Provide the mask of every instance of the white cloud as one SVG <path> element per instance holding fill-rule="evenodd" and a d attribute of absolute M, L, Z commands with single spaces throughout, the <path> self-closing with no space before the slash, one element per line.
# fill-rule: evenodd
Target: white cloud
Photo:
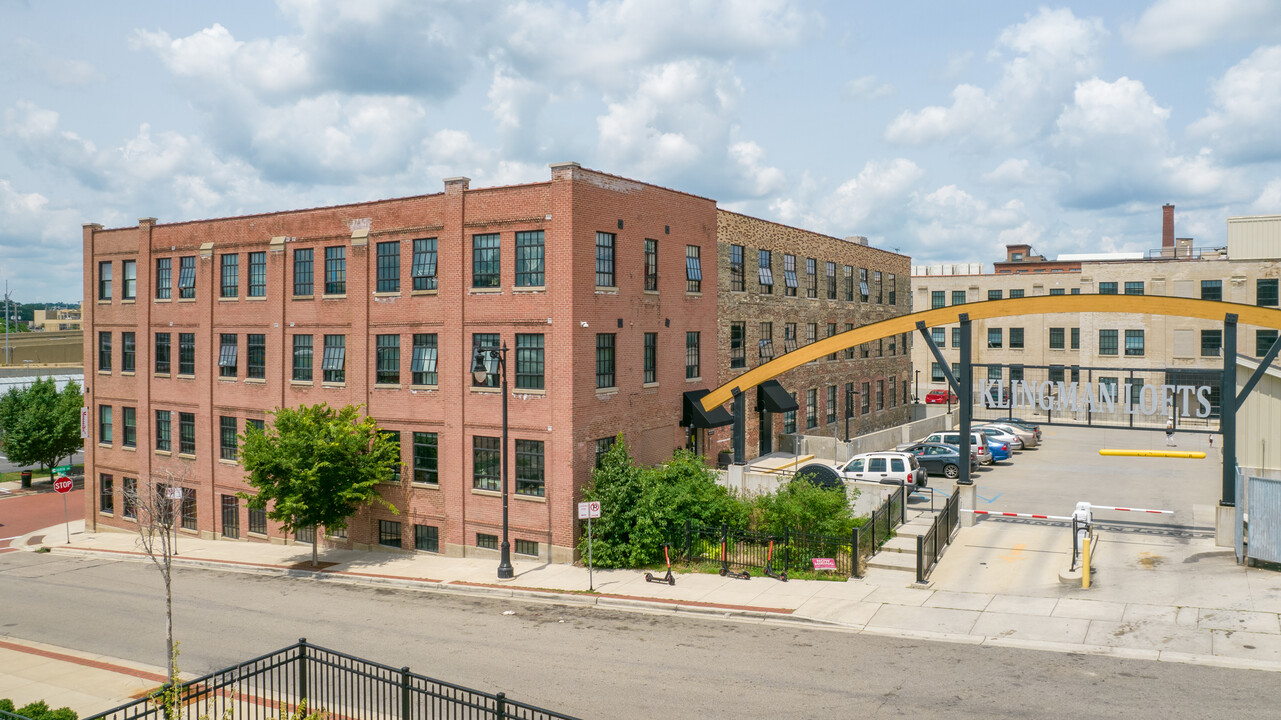
<path fill-rule="evenodd" d="M 864 99 L 871 100 L 882 98 L 893 94 L 894 90 L 892 84 L 879 82 L 875 75 L 865 75 L 848 81 L 842 89 L 842 98 L 848 100 Z"/>
<path fill-rule="evenodd" d="M 1215 107 L 1188 129 L 1195 136 L 1207 138 L 1232 159 L 1244 163 L 1281 158 L 1281 133 L 1277 133 L 1277 123 L 1281 113 L 1281 46 L 1262 47 L 1227 71 L 1211 88 Z"/>
<path fill-rule="evenodd" d="M 1063 182 L 1068 178 L 1061 172 L 1024 158 L 1008 158 L 991 171 L 982 175 L 981 179 L 986 183 L 1001 187 L 1032 186 L 1052 186 Z"/>
<path fill-rule="evenodd" d="M 1123 31 L 1126 41 L 1142 52 L 1154 55 L 1163 55 L 1199 49 L 1214 44 L 1257 38 L 1275 38 L 1281 36 L 1281 5 L 1271 0 L 1158 0 L 1145 10 L 1136 23 Z"/>
<path fill-rule="evenodd" d="M 894 143 L 923 144 L 948 140 L 984 147 L 1016 144 L 1039 137 L 1053 120 L 1072 91 L 1075 81 L 1093 73 L 1098 66 L 1102 43 L 1107 34 L 1100 19 L 1095 18 L 1079 19 L 1068 9 L 1052 10 L 1042 7 L 1038 13 L 1020 24 L 1008 27 L 1000 35 L 991 57 L 998 60 L 1009 50 L 1015 55 L 1003 65 L 1001 78 L 990 91 L 970 84 L 960 84 L 952 91 L 952 104 L 902 112 L 886 129 L 885 138 Z"/>
<path fill-rule="evenodd" d="M 12 43 L 18 51 L 21 62 L 29 66 L 48 83 L 57 87 L 72 88 L 84 88 L 102 82 L 106 77 L 90 62 L 52 55 L 43 44 L 34 42 L 27 38 L 19 38 Z"/>
<path fill-rule="evenodd" d="M 874 222 L 871 228 L 863 227 L 878 215 L 888 218 L 896 215 L 914 188 L 925 175 L 925 171 L 909 159 L 898 158 L 890 160 L 869 160 L 857 176 L 844 182 L 829 195 L 816 203 L 815 217 L 809 219 L 813 225 L 830 228 L 830 233 L 842 235 L 859 234 L 870 235 L 883 224 Z"/>
<path fill-rule="evenodd" d="M 1111 83 L 1095 78 L 1078 84 L 1074 94 L 1074 103 L 1061 114 L 1057 122 L 1060 140 L 1078 146 L 1105 136 L 1123 136 L 1127 138 L 1146 138 L 1152 141 L 1163 140 L 1165 133 L 1164 126 L 1170 115 L 1170 109 L 1158 106 L 1141 82 L 1123 77 Z"/>
<path fill-rule="evenodd" d="M 1258 197 L 1250 206 L 1250 212 L 1260 214 L 1274 214 L 1281 213 L 1281 178 L 1274 178 L 1267 183 Z"/>

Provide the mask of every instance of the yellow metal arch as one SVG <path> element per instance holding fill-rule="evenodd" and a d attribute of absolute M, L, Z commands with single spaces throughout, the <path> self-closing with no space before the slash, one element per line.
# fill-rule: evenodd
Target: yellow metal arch
<path fill-rule="evenodd" d="M 1173 316 L 1222 321 L 1227 313 L 1237 313 L 1239 323 L 1281 330 L 1281 310 L 1244 304 L 1164 296 L 1080 294 L 1029 297 L 986 301 L 926 310 L 881 321 L 850 330 L 804 346 L 738 376 L 704 396 L 701 401 L 705 410 L 710 410 L 732 399 L 732 389 L 746 390 L 806 363 L 860 344 L 916 330 L 916 323 L 923 321 L 927 327 L 957 323 L 961 313 L 968 313 L 971 321 L 1002 317 L 1064 313 L 1119 313 Z"/>

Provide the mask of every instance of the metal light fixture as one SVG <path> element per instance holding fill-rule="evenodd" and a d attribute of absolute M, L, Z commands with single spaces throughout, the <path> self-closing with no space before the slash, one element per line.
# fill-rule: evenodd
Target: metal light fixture
<path fill-rule="evenodd" d="M 508 461 L 507 457 L 508 439 L 508 389 L 506 367 L 507 346 L 505 342 L 501 348 L 475 347 L 471 367 L 471 374 L 476 384 L 486 384 L 490 377 L 497 373 L 501 374 L 502 410 L 502 446 L 500 452 L 502 492 L 502 537 L 500 549 L 500 561 L 497 572 L 498 579 L 513 579 L 514 571 L 510 558 L 508 500 Z"/>

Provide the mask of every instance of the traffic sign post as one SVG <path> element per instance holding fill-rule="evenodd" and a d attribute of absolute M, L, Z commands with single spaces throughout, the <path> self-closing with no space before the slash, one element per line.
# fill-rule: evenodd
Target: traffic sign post
<path fill-rule="evenodd" d="M 587 519 L 587 524 L 589 539 L 588 548 L 589 570 L 589 591 L 594 591 L 593 567 L 592 556 L 592 529 L 591 520 L 594 518 L 599 518 L 601 513 L 601 506 L 599 501 L 577 503 L 578 519 Z"/>
<path fill-rule="evenodd" d="M 60 475 L 54 479 L 54 490 L 62 496 L 64 505 L 64 523 L 66 530 L 67 544 L 70 544 L 69 518 L 66 499 L 67 495 L 72 489 L 74 484 L 72 480 L 64 475 Z"/>
<path fill-rule="evenodd" d="M 178 556 L 177 543 L 177 524 L 174 519 L 178 517 L 177 512 L 171 510 L 169 514 L 169 521 L 171 526 L 172 536 L 172 552 L 173 556 Z M 185 493 L 181 486 L 170 486 L 166 488 L 165 496 L 167 500 L 175 500 L 179 501 L 179 512 L 181 509 L 181 502 Z"/>

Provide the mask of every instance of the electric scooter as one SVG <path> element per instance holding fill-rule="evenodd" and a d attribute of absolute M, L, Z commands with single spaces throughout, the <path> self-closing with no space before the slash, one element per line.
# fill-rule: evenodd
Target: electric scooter
<path fill-rule="evenodd" d="M 728 566 L 727 555 L 727 543 L 722 541 L 722 561 L 719 575 L 737 579 L 750 580 L 751 575 L 745 570 L 740 572 L 730 570 Z"/>
<path fill-rule="evenodd" d="M 774 540 L 770 540 L 766 564 L 764 572 L 768 576 L 777 579 L 783 582 L 787 582 L 787 575 L 786 570 L 779 573 L 774 572 L 772 565 L 772 556 L 774 544 Z"/>
<path fill-rule="evenodd" d="M 675 586 L 675 578 L 672 572 L 671 567 L 670 557 L 667 544 L 664 544 L 664 551 L 667 568 L 666 575 L 661 577 L 655 576 L 649 572 L 645 572 L 644 577 L 647 582 L 664 583 Z"/>

